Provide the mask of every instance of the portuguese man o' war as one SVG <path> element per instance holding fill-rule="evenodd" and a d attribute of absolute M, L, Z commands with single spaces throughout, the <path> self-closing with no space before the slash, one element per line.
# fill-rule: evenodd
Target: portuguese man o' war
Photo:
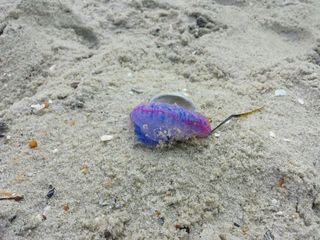
<path fill-rule="evenodd" d="M 261 110 L 261 107 L 252 111 L 238 114 L 234 114 L 230 116 L 213 129 L 211 128 L 209 119 L 201 114 L 191 110 L 187 109 L 176 104 L 172 104 L 161 102 L 150 102 L 148 103 L 144 103 L 137 106 L 131 111 L 130 116 L 131 121 L 132 121 L 136 137 L 138 141 L 149 146 L 156 146 L 160 144 L 166 144 L 177 141 L 184 141 L 194 137 L 200 138 L 207 137 L 214 131 L 232 118 L 245 116 L 257 111 Z"/>
<path fill-rule="evenodd" d="M 135 134 L 137 138 L 137 140 L 145 144 L 153 146 L 163 143 L 169 143 L 175 141 L 181 141 L 186 140 L 192 137 L 207 137 L 211 131 L 211 127 L 207 118 L 200 114 L 184 108 L 178 105 L 158 102 L 151 102 L 144 104 L 140 104 L 133 109 L 130 115 L 131 121 L 133 122 Z"/>

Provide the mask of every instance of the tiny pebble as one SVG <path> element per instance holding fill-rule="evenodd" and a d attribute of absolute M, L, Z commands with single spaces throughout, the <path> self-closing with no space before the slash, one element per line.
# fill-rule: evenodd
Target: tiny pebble
<path fill-rule="evenodd" d="M 85 175 L 89 173 L 89 167 L 87 163 L 85 163 L 81 166 L 80 170 L 84 175 L 85 173 Z"/>
<path fill-rule="evenodd" d="M 241 227 L 240 226 L 238 223 L 234 222 L 233 225 L 237 227 Z"/>
<path fill-rule="evenodd" d="M 56 149 L 52 150 L 53 153 L 57 153 L 58 151 L 57 147 Z"/>
<path fill-rule="evenodd" d="M 281 96 L 286 96 L 287 94 L 287 92 L 283 89 L 279 89 L 275 90 L 275 96 L 278 96 L 276 97 Z"/>
<path fill-rule="evenodd" d="M 63 206 L 64 211 L 67 212 L 68 212 L 70 208 L 69 203 L 65 203 Z"/>
<path fill-rule="evenodd" d="M 69 85 L 73 88 L 76 89 L 80 83 L 81 82 L 73 82 Z"/>
<path fill-rule="evenodd" d="M 30 139 L 28 143 L 29 147 L 32 148 L 36 148 L 38 145 L 37 141 L 34 139 Z"/>
<path fill-rule="evenodd" d="M 299 214 L 297 213 L 295 213 L 290 216 L 291 220 L 294 220 L 299 218 Z"/>
<path fill-rule="evenodd" d="M 218 138 L 220 137 L 220 133 L 216 132 L 215 131 L 214 135 L 217 139 Z"/>
<path fill-rule="evenodd" d="M 162 225 L 166 222 L 165 221 L 164 217 L 160 217 L 158 220 L 159 224 Z"/>
<path fill-rule="evenodd" d="M 101 141 L 104 142 L 109 141 L 113 139 L 113 135 L 104 135 L 100 137 Z"/>
<path fill-rule="evenodd" d="M 51 101 L 49 100 L 45 100 L 43 103 L 44 108 L 49 108 L 49 106 Z"/>
<path fill-rule="evenodd" d="M 159 210 L 155 210 L 155 212 L 154 212 L 156 217 L 160 217 L 161 216 L 161 212 Z"/>
<path fill-rule="evenodd" d="M 282 178 L 280 178 L 277 184 L 278 187 L 283 188 L 285 185 L 285 180 L 282 176 Z"/>
<path fill-rule="evenodd" d="M 109 205 L 109 202 L 104 199 L 104 198 L 100 196 L 99 199 L 99 204 L 101 207 L 105 207 L 105 206 Z"/>

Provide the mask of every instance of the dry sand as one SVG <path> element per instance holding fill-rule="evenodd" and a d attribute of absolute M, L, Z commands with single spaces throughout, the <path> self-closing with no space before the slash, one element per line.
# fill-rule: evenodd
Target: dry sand
<path fill-rule="evenodd" d="M 0 196 L 5 196 L 4 190 L 25 196 L 23 202 L 0 201 L 0 239 L 182 239 L 228 240 L 245 239 L 313 239 L 320 240 L 320 81 L 320 0 L 192 0 L 188 1 L 150 0 L 27 0 L 17 1 L 0 0 L 0 121 L 8 124 L 7 136 L 0 138 Z M 186 92 L 196 104 L 198 111 L 213 118 L 213 126 L 229 115 L 264 105 L 265 110 L 246 119 L 234 121 L 220 130 L 220 137 L 193 140 L 166 148 L 151 149 L 135 144 L 128 116 L 134 106 L 161 92 Z M 29 106 L 41 103 L 50 99 L 48 108 L 35 112 Z M 100 136 L 106 134 L 115 136 L 109 142 L 100 142 Z M 27 142 L 33 138 L 38 142 L 38 148 L 30 149 Z M 288 95 L 280 97 L 274 95 L 275 89 L 284 89 Z M 46 197 L 50 183 L 55 189 L 55 193 L 50 199 Z"/>

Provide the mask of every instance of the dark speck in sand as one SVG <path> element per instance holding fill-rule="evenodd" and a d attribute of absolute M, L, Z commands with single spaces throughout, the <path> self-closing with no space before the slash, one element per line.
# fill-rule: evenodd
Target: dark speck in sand
<path fill-rule="evenodd" d="M 4 137 L 6 135 L 2 134 L 5 133 L 8 129 L 8 127 L 6 123 L 2 122 L 0 122 L 0 137 Z"/>
<path fill-rule="evenodd" d="M 239 224 L 234 222 L 233 225 L 237 227 L 241 227 L 240 226 Z"/>
<path fill-rule="evenodd" d="M 109 230 L 105 230 L 104 232 L 104 236 L 106 240 L 109 240 L 114 239 L 112 234 Z"/>
<path fill-rule="evenodd" d="M 203 28 L 207 25 L 208 21 L 207 23 L 207 20 L 202 17 L 198 17 L 196 20 L 196 23 L 198 27 Z"/>
<path fill-rule="evenodd" d="M 55 191 L 55 188 L 51 185 L 49 185 L 49 190 L 47 194 L 47 197 L 50 198 L 54 195 Z"/>

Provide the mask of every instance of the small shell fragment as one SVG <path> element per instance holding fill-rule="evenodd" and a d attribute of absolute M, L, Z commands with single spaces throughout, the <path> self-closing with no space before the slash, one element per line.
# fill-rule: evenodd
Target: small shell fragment
<path fill-rule="evenodd" d="M 47 106 L 44 104 L 34 104 L 32 105 L 31 106 L 31 112 L 34 114 L 38 114 Z"/>
<path fill-rule="evenodd" d="M 297 100 L 299 104 L 304 105 L 305 102 L 304 101 L 302 98 L 298 98 Z"/>
<path fill-rule="evenodd" d="M 276 90 L 275 91 L 275 96 L 279 97 L 280 96 L 286 96 L 287 94 L 287 92 L 283 89 L 278 89 Z"/>
<path fill-rule="evenodd" d="M 44 109 L 49 108 L 50 104 L 52 104 L 52 100 L 48 99 L 46 100 L 45 100 L 41 103 L 31 105 L 30 108 L 31 106 L 31 111 L 32 113 L 37 115 L 38 114 L 42 113 Z"/>
<path fill-rule="evenodd" d="M 104 142 L 112 140 L 114 138 L 113 135 L 104 135 L 100 137 L 101 141 Z"/>
<path fill-rule="evenodd" d="M 152 98 L 150 101 L 151 102 L 155 102 L 172 104 L 176 104 L 186 109 L 191 110 L 195 110 L 195 106 L 191 100 L 187 98 L 185 93 L 163 93 L 165 94 L 160 94 L 153 97 Z"/>
<path fill-rule="evenodd" d="M 283 141 L 288 142 L 293 142 L 293 140 L 287 138 L 283 138 Z"/>
<path fill-rule="evenodd" d="M 142 94 L 143 92 L 144 91 L 136 88 L 131 88 L 131 92 L 138 94 Z"/>
<path fill-rule="evenodd" d="M 51 67 L 50 65 L 49 71 L 53 72 L 55 70 L 56 66 L 57 65 L 52 65 Z"/>
<path fill-rule="evenodd" d="M 48 214 L 51 208 L 50 206 L 46 206 L 43 210 L 42 216 L 46 219 L 47 219 Z"/>
<path fill-rule="evenodd" d="M 218 138 L 220 137 L 220 133 L 216 132 L 215 131 L 214 135 L 217 139 Z"/>

